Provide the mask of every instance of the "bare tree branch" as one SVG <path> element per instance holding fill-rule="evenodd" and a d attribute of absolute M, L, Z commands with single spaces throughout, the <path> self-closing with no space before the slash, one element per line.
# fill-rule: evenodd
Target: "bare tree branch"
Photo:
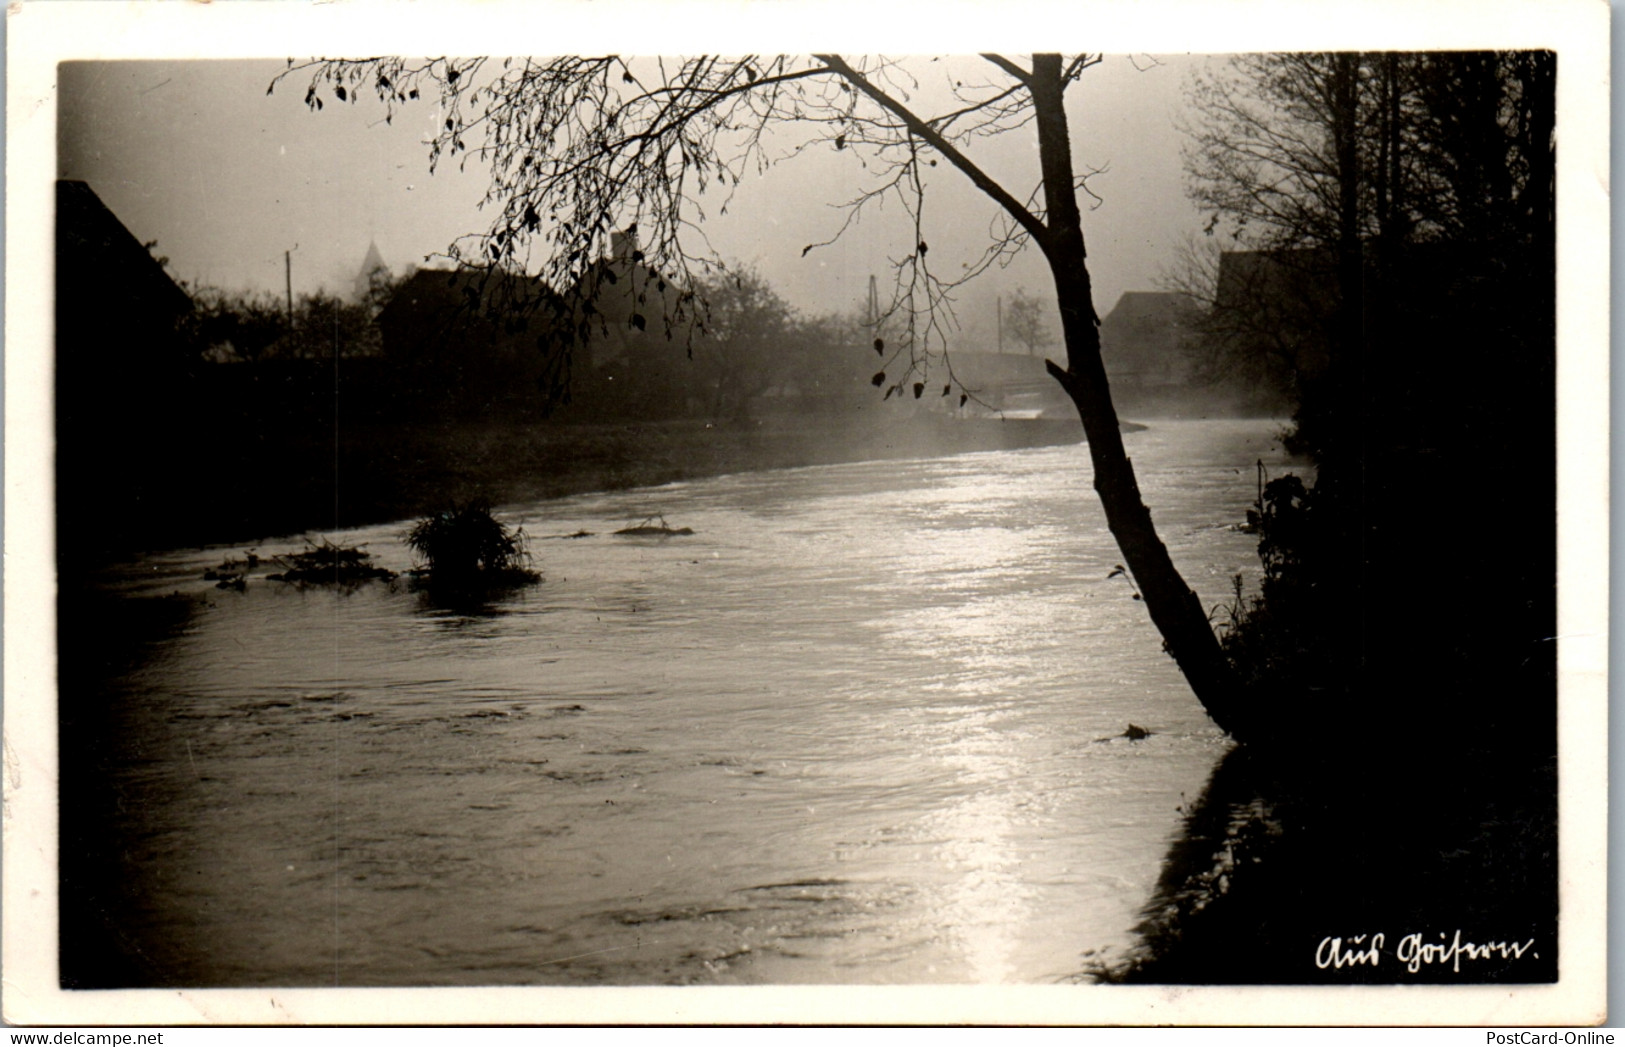
<path fill-rule="evenodd" d="M 1012 61 L 996 54 L 984 53 L 981 57 L 999 68 L 1023 85 L 1030 86 L 1032 75 L 1031 71 L 1023 69 Z"/>
<path fill-rule="evenodd" d="M 875 86 L 837 55 L 820 55 L 821 59 L 860 91 L 900 118 L 906 127 L 961 170 L 974 184 L 1002 207 L 1036 240 L 1044 241 L 1047 231 L 1045 225 L 998 183 L 979 168 L 940 134 L 900 103 Z"/>

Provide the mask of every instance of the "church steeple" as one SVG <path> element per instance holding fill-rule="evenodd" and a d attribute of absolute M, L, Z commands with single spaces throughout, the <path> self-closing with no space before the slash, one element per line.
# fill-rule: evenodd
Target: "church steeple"
<path fill-rule="evenodd" d="M 366 301 L 375 273 L 381 272 L 386 277 L 390 274 L 390 270 L 383 260 L 375 241 L 369 241 L 369 247 L 354 283 L 354 296 L 357 301 Z"/>

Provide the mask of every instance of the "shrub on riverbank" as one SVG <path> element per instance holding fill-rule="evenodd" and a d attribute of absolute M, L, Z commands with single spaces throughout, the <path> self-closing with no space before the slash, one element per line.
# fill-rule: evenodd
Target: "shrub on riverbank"
<path fill-rule="evenodd" d="M 1246 595 L 1240 574 L 1234 578 L 1234 598 L 1220 627 L 1220 643 L 1250 701 L 1249 737 L 1305 732 L 1319 710 L 1305 698 L 1328 699 L 1350 682 L 1337 626 L 1339 588 L 1331 581 L 1327 512 L 1315 488 L 1292 473 L 1261 482 L 1258 499 L 1247 513 L 1247 529 L 1258 536 L 1258 553 L 1262 574 L 1256 594 Z"/>
<path fill-rule="evenodd" d="M 1261 584 L 1248 595 L 1237 578 L 1235 598 L 1220 626 L 1220 643 L 1246 691 L 1246 743 L 1228 752 L 1184 817 L 1128 953 L 1089 958 L 1080 980 L 1136 984 L 1289 984 L 1549 982 L 1558 976 L 1555 688 L 1550 646 L 1524 623 L 1543 613 L 1537 570 L 1550 548 L 1543 540 L 1524 553 L 1534 564 L 1515 571 L 1501 549 L 1508 537 L 1468 517 L 1481 504 L 1458 493 L 1487 487 L 1486 476 L 1502 457 L 1480 463 L 1461 455 L 1450 474 L 1412 467 L 1355 485 L 1323 467 L 1313 485 L 1287 475 L 1263 483 L 1247 522 L 1258 538 Z M 1406 966 L 1406 941 L 1445 947 L 1453 935 L 1463 941 L 1512 943 L 1516 955 L 1481 949 L 1461 965 Z M 1337 964 L 1335 943 L 1361 934 L 1384 936 L 1365 963 Z M 1537 505 L 1499 516 L 1540 541 Z"/>

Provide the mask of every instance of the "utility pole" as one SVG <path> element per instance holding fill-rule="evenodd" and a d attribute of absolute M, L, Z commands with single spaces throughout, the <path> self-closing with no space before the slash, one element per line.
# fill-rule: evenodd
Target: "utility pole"
<path fill-rule="evenodd" d="M 292 332 L 294 324 L 293 299 L 291 287 L 291 249 L 285 251 L 285 274 L 286 302 L 288 329 Z M 294 249 L 298 249 L 296 244 Z"/>
<path fill-rule="evenodd" d="M 1002 319 L 1002 295 L 996 298 L 997 320 L 997 352 L 1002 355 L 1004 350 Z"/>

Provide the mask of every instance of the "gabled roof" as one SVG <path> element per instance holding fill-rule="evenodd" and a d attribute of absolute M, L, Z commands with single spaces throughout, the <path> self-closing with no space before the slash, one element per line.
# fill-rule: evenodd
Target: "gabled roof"
<path fill-rule="evenodd" d="M 605 334 L 616 328 L 626 331 L 659 332 L 668 337 L 697 334 L 698 328 L 694 293 L 648 264 L 639 246 L 635 226 L 612 234 L 610 255 L 592 261 L 565 294 L 577 337 Z"/>
<path fill-rule="evenodd" d="M 1047 372 L 1044 355 L 955 351 L 949 355 L 949 362 L 955 379 L 971 390 L 994 385 L 1040 383 L 1053 383 Z"/>
<path fill-rule="evenodd" d="M 72 313 L 94 301 L 97 315 L 127 317 L 132 313 L 158 318 L 180 316 L 192 309 L 192 300 L 85 182 L 75 180 L 59 180 L 56 185 L 56 290 L 59 315 Z"/>
<path fill-rule="evenodd" d="M 1200 314 L 1200 309 L 1189 296 L 1176 292 L 1129 291 L 1122 294 L 1113 309 L 1102 321 L 1102 325 L 1128 325 L 1178 323 L 1192 323 Z"/>
<path fill-rule="evenodd" d="M 673 306 L 685 295 L 676 283 L 640 260 L 635 261 L 625 256 L 594 260 L 570 289 L 566 297 L 578 307 L 590 303 L 592 311 L 613 322 L 626 323 L 633 312 L 643 316 L 652 329 L 656 320 L 661 320 L 668 305 Z"/>

